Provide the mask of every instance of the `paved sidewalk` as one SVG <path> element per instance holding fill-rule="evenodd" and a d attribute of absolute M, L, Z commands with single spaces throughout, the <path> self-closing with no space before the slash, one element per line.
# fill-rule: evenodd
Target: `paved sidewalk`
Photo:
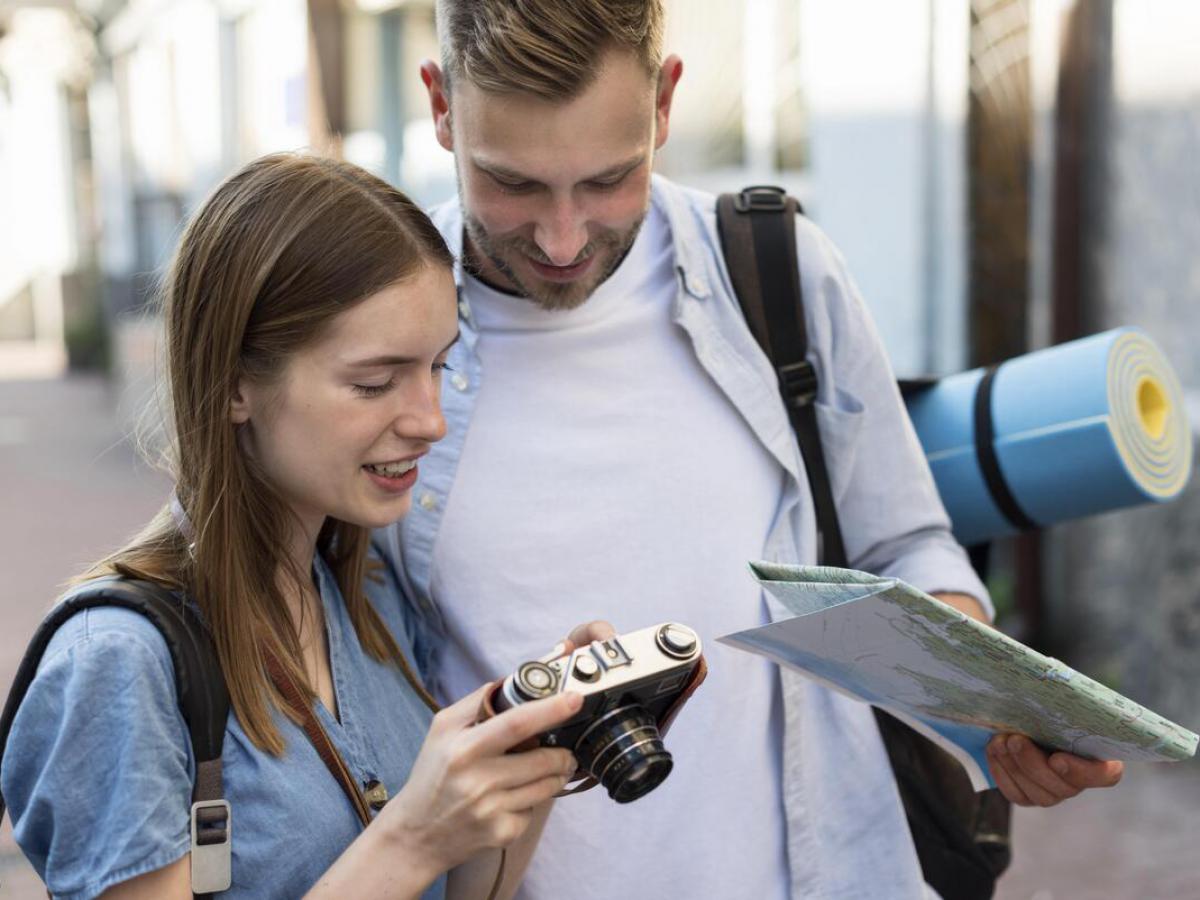
<path fill-rule="evenodd" d="M 154 513 L 168 493 L 167 481 L 138 462 L 116 419 L 116 399 L 101 380 L 69 379 L 54 382 L 0 382 L 0 609 L 0 687 L 6 692 L 28 637 L 65 580 L 129 536 Z M 997 900 L 1164 900 L 1200 896 L 1200 766 L 1194 762 L 1182 766 L 1131 766 L 1123 783 L 1112 791 L 1088 794 L 1054 810 L 1018 810 L 1015 824 L 1015 865 L 1002 881 Z M 7 820 L 0 834 L 0 899 L 37 900 L 46 896 L 33 872 L 14 846 Z"/>

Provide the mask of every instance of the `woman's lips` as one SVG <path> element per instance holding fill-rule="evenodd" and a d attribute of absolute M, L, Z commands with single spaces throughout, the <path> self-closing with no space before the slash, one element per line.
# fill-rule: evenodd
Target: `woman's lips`
<path fill-rule="evenodd" d="M 377 487 L 390 494 L 402 494 L 410 490 L 417 480 L 418 468 L 414 463 L 412 468 L 397 477 L 384 476 L 365 467 L 362 470 Z"/>

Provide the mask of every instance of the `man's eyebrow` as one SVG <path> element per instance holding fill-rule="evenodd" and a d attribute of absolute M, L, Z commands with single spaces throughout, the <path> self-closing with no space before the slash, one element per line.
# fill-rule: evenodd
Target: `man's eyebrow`
<path fill-rule="evenodd" d="M 500 164 L 491 162 L 485 159 L 476 157 L 471 160 L 475 167 L 490 175 L 509 181 L 533 184 L 540 184 L 539 180 Z M 642 164 L 645 159 L 645 154 L 641 153 L 585 178 L 584 181 L 593 181 L 604 180 L 628 173 Z"/>
<path fill-rule="evenodd" d="M 394 355 L 382 355 L 349 362 L 348 365 L 355 368 L 363 368 L 389 366 L 410 365 L 419 362 L 418 358 Z M 450 350 L 459 340 L 461 336 L 461 330 L 454 335 L 456 336 L 436 355 L 441 356 Z"/>

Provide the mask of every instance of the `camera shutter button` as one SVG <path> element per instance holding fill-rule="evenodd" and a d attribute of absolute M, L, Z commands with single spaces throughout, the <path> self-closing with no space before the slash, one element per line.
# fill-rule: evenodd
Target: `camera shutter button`
<path fill-rule="evenodd" d="M 573 669 L 574 675 L 581 680 L 587 682 L 591 682 L 597 679 L 600 673 L 599 665 L 591 655 L 581 655 L 576 658 Z"/>
<path fill-rule="evenodd" d="M 696 649 L 698 638 L 692 630 L 679 624 L 670 623 L 661 627 L 657 634 L 657 641 L 661 649 L 669 655 L 678 658 L 685 658 L 691 655 Z"/>

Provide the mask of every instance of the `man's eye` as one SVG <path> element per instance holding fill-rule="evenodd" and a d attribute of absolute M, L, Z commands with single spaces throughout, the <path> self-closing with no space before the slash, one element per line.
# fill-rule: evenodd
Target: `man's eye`
<path fill-rule="evenodd" d="M 383 384 L 377 385 L 365 385 L 357 384 L 353 385 L 354 391 L 360 395 L 366 397 L 374 397 L 382 395 L 395 386 L 395 379 L 393 378 Z"/>
<path fill-rule="evenodd" d="M 533 187 L 533 183 L 526 181 L 509 181 L 501 179 L 492 175 L 492 180 L 501 190 L 512 193 L 517 193 L 526 192 Z"/>
<path fill-rule="evenodd" d="M 588 181 L 590 187 L 600 190 L 613 190 L 622 184 L 627 177 L 627 173 L 618 177 L 609 179 Z"/>

